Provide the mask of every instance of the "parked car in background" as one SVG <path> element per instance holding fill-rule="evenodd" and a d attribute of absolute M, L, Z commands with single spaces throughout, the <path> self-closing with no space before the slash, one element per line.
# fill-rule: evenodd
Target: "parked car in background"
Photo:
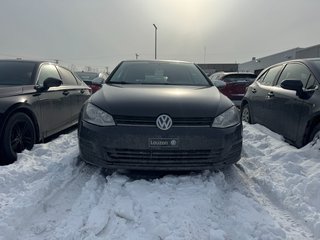
<path fill-rule="evenodd" d="M 254 81 L 257 76 L 253 73 L 245 72 L 218 72 L 213 74 L 209 77 L 213 84 L 218 87 L 220 91 L 230 99 L 231 99 L 236 106 L 240 107 L 242 98 L 244 97 L 247 87 Z"/>
<path fill-rule="evenodd" d="M 30 150 L 36 142 L 40 141 L 47 137 L 52 135 L 73 125 L 77 124 L 79 113 L 83 104 L 91 95 L 89 87 L 77 79 L 71 71 L 63 67 L 53 63 L 42 61 L 10 60 L 0 60 L 0 165 L 9 164 L 16 160 L 17 154 L 26 149 Z"/>
<path fill-rule="evenodd" d="M 83 81 L 92 89 L 92 93 L 94 93 L 101 88 L 102 84 L 103 84 L 107 77 L 107 75 L 103 73 L 89 72 L 82 71 L 80 72 L 75 72 L 78 77 Z"/>
<path fill-rule="evenodd" d="M 261 72 L 254 83 L 250 85 L 241 105 L 242 120 L 251 123 L 258 123 L 267 127 L 278 134 L 283 135 L 286 140 L 297 147 L 301 147 L 320 136 L 320 92 L 319 88 L 320 82 L 320 58 L 314 59 L 293 60 L 277 64 L 270 67 Z"/>
<path fill-rule="evenodd" d="M 119 64 L 106 81 L 101 90 L 92 95 L 83 108 L 79 122 L 79 138 L 80 158 L 89 163 L 107 168 L 118 169 L 168 170 L 185 170 L 218 169 L 233 164 L 240 159 L 242 147 L 242 126 L 239 109 L 213 85 L 199 68 L 195 64 L 175 61 L 124 61 Z"/>

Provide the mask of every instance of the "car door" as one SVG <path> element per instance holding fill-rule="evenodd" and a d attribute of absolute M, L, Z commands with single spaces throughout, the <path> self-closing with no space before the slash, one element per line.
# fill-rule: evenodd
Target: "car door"
<path fill-rule="evenodd" d="M 294 80 L 298 80 L 302 81 L 304 87 L 306 89 L 308 81 L 314 79 L 313 75 L 307 67 L 301 63 L 296 62 L 292 63 L 288 63 L 285 67 L 280 76 L 275 86 L 270 89 L 269 96 L 266 102 L 266 108 L 269 113 L 268 120 L 269 121 L 268 125 L 272 126 L 272 130 L 282 135 L 289 140 L 295 142 L 297 135 L 300 123 L 302 116 L 306 115 L 310 115 L 312 110 L 312 103 L 301 98 L 297 95 L 296 91 L 292 90 L 283 89 L 281 86 L 281 82 L 285 80 L 290 81 Z"/>
<path fill-rule="evenodd" d="M 272 88 L 273 84 L 279 75 L 280 70 L 282 69 L 283 65 L 278 65 L 269 69 L 258 77 L 257 81 L 256 81 L 251 85 L 249 87 L 247 91 L 249 91 L 250 97 L 250 107 L 251 115 L 253 119 L 253 121 L 264 125 L 270 128 L 270 124 L 268 120 L 268 114 L 270 114 L 267 109 L 266 106 L 266 100 L 267 100 L 269 96 L 268 95 Z"/>
<path fill-rule="evenodd" d="M 49 136 L 57 132 L 63 128 L 65 115 L 68 114 L 69 108 L 69 100 L 66 96 L 64 91 L 61 86 L 59 87 L 53 87 L 36 92 L 39 96 L 39 103 L 41 111 L 41 118 L 39 122 L 40 126 L 43 131 L 43 137 Z M 59 74 L 54 64 L 48 64 L 50 63 L 40 65 L 37 76 L 36 85 L 43 86 L 43 82 L 48 78 L 52 78 L 61 79 Z"/>
<path fill-rule="evenodd" d="M 78 81 L 71 71 L 63 67 L 59 66 L 57 66 L 59 72 L 62 78 L 64 91 L 69 100 L 70 108 L 68 114 L 65 115 L 65 117 L 64 121 L 71 125 L 77 123 L 80 111 L 81 111 L 82 106 L 86 100 L 87 100 L 90 95 L 90 88 L 84 84 Z"/>

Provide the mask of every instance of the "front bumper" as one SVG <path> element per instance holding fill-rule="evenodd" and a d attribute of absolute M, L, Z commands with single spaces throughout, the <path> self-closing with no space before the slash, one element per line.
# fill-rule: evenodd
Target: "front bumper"
<path fill-rule="evenodd" d="M 79 125 L 79 138 L 80 158 L 89 163 L 106 168 L 119 169 L 160 170 L 191 170 L 220 169 L 236 162 L 241 158 L 242 142 L 242 125 L 222 129 L 207 127 L 173 127 L 167 131 L 163 131 L 153 126 L 121 126 L 101 127 L 93 125 L 82 120 Z M 150 146 L 150 139 L 171 139 L 175 140 L 177 144 L 173 146 Z"/>

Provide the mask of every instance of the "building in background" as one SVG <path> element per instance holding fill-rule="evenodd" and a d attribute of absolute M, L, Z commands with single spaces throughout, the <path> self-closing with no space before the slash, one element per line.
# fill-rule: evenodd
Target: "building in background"
<path fill-rule="evenodd" d="M 304 58 L 313 58 L 320 57 L 320 44 L 318 45 L 313 46 L 306 48 L 304 48 L 298 51 L 297 52 L 296 57 L 297 59 Z"/>
<path fill-rule="evenodd" d="M 299 48 L 299 47 L 274 54 L 269 56 L 258 58 L 253 57 L 252 60 L 238 65 L 238 71 L 243 72 L 252 72 L 256 74 L 258 74 L 265 68 L 277 63 L 285 61 L 294 59 L 307 58 L 311 58 L 320 57 L 320 44 L 318 45 L 313 46 L 306 48 Z"/>
<path fill-rule="evenodd" d="M 285 61 L 293 59 L 296 59 L 296 53 L 302 48 L 296 48 L 288 50 L 278 53 L 269 56 L 258 58 L 253 57 L 251 61 L 239 64 L 238 69 L 238 71 L 243 72 L 252 72 L 258 75 L 262 70 L 274 64 Z"/>

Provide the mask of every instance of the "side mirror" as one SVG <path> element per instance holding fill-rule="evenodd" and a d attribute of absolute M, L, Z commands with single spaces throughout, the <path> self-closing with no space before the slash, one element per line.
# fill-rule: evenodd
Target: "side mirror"
<path fill-rule="evenodd" d="M 284 80 L 280 85 L 281 87 L 288 90 L 292 90 L 296 91 L 296 95 L 300 98 L 303 99 L 307 99 L 311 97 L 314 91 L 306 91 L 304 90 L 302 81 L 298 80 Z"/>
<path fill-rule="evenodd" d="M 44 90 L 45 89 L 49 89 L 51 87 L 57 87 L 61 85 L 62 85 L 62 81 L 59 79 L 48 77 L 50 78 L 45 79 L 43 83 Z"/>
<path fill-rule="evenodd" d="M 212 80 L 212 82 L 214 85 L 215 86 L 219 89 L 223 88 L 227 85 L 226 84 L 224 81 L 218 80 Z"/>
<path fill-rule="evenodd" d="M 283 80 L 285 81 L 281 82 L 280 86 L 285 89 L 290 90 L 294 90 L 298 92 L 301 92 L 303 89 L 303 83 L 299 80 Z"/>
<path fill-rule="evenodd" d="M 62 81 L 59 79 L 48 77 L 50 78 L 45 79 L 43 83 L 43 86 L 40 85 L 36 85 L 34 88 L 38 91 L 42 91 L 47 90 L 51 87 L 57 87 L 61 85 L 62 85 Z"/>

